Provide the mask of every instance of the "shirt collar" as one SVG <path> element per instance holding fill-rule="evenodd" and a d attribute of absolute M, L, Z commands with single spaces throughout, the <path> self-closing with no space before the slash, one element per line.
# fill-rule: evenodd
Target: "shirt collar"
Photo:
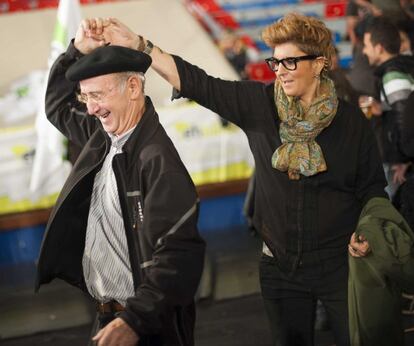
<path fill-rule="evenodd" d="M 130 129 L 126 132 L 120 135 L 108 134 L 111 140 L 111 145 L 116 148 L 119 149 L 121 149 L 128 139 L 136 127 L 136 125 Z"/>

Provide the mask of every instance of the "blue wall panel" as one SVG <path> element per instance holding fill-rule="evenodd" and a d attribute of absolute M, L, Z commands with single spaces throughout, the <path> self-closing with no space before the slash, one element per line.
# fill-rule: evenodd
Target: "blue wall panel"
<path fill-rule="evenodd" d="M 243 206 L 245 198 L 245 194 L 238 194 L 229 196 L 206 199 L 202 200 L 200 204 L 200 210 L 198 226 L 201 232 L 205 232 L 216 231 L 228 228 L 247 225 L 246 220 L 243 214 Z"/>
<path fill-rule="evenodd" d="M 33 262 L 37 260 L 43 236 L 45 229 L 45 225 L 40 226 L 9 230 L 10 231 L 0 232 L 0 264 L 14 264 L 26 262 Z"/>

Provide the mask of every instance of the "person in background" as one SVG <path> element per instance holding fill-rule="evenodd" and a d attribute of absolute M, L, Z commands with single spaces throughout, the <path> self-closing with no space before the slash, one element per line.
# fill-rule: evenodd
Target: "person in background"
<path fill-rule="evenodd" d="M 352 62 L 347 74 L 352 87 L 360 94 L 374 96 L 375 94 L 375 81 L 373 69 L 369 64 L 366 56 L 362 53 L 363 45 L 363 36 L 366 25 L 373 18 L 382 14 L 382 11 L 369 1 L 363 0 L 352 0 L 348 2 L 346 11 L 347 33 L 348 36 L 352 45 Z"/>
<path fill-rule="evenodd" d="M 414 92 L 412 92 L 407 99 L 406 104 L 403 115 L 403 119 L 401 129 L 401 148 L 405 155 L 411 159 L 411 161 L 414 161 L 414 118 L 413 114 L 414 110 Z"/>
<path fill-rule="evenodd" d="M 241 79 L 248 79 L 245 67 L 248 63 L 258 61 L 258 52 L 254 49 L 248 46 L 238 34 L 231 30 L 225 30 L 222 36 L 218 42 L 218 46 L 221 51 L 239 75 Z"/>
<path fill-rule="evenodd" d="M 400 0 L 400 5 L 403 10 L 406 14 L 407 16 L 410 20 L 414 20 L 414 1 L 412 0 Z"/>
<path fill-rule="evenodd" d="M 94 300 L 98 313 L 92 341 L 98 346 L 133 345 L 171 346 L 194 345 L 193 332 L 195 319 L 194 296 L 202 273 L 205 245 L 197 230 L 198 200 L 194 185 L 177 152 L 160 123 L 150 98 L 144 94 L 145 73 L 151 63 L 150 50 L 143 52 L 119 46 L 106 46 L 98 25 L 93 21 L 83 20 L 65 54 L 58 58 L 51 70 L 46 95 L 46 114 L 50 122 L 79 147 L 83 148 L 64 186 L 49 220 L 39 257 L 36 289 L 56 278 L 60 278 L 88 293 Z"/>
<path fill-rule="evenodd" d="M 403 179 L 403 183 L 399 190 L 396 207 L 401 213 L 407 221 L 411 228 L 414 229 L 414 151 L 414 90 L 407 99 L 406 106 L 403 113 L 401 127 L 401 137 L 400 146 L 402 151 L 409 159 L 409 161 L 406 174 Z"/>
<path fill-rule="evenodd" d="M 382 11 L 369 0 L 350 0 L 347 4 L 346 12 L 347 34 L 352 44 L 353 48 L 360 42 L 361 32 L 360 27 L 367 18 L 372 17 L 378 16 L 382 15 Z"/>
<path fill-rule="evenodd" d="M 370 65 L 375 66 L 375 74 L 378 79 L 378 93 L 381 104 L 382 113 L 380 118 L 382 158 L 388 182 L 387 192 L 392 200 L 398 187 L 404 180 L 405 173 L 408 167 L 407 163 L 408 159 L 401 150 L 400 145 L 400 126 L 402 122 L 402 117 L 408 96 L 414 88 L 414 59 L 410 56 L 400 55 L 400 35 L 396 26 L 385 18 L 376 18 L 371 23 L 364 35 L 364 47 L 363 51 L 369 61 Z"/>
<path fill-rule="evenodd" d="M 411 40 L 409 36 L 411 30 L 410 25 L 405 22 L 403 23 L 399 23 L 398 28 L 401 42 L 400 49 L 400 54 L 403 55 L 413 55 L 412 48 Z"/>
<path fill-rule="evenodd" d="M 349 81 L 345 70 L 340 67 L 339 60 L 339 52 L 335 46 L 335 50 L 332 56 L 331 68 L 328 73 L 329 77 L 333 80 L 338 97 L 344 99 L 350 103 L 358 106 L 359 93 L 353 88 Z"/>
<path fill-rule="evenodd" d="M 238 34 L 232 30 L 228 29 L 223 31 L 222 35 L 218 41 L 218 46 L 220 50 L 243 81 L 249 78 L 246 70 L 246 66 L 251 62 L 257 61 L 258 57 L 258 52 L 254 49 L 248 46 Z M 227 120 L 220 116 L 220 120 L 223 127 L 227 127 L 229 123 Z"/>
<path fill-rule="evenodd" d="M 401 43 L 400 52 L 400 54 L 405 55 L 413 55 L 413 54 L 411 46 L 411 42 L 406 32 L 402 30 L 399 31 Z"/>
<path fill-rule="evenodd" d="M 267 27 L 263 33 L 263 39 L 273 50 L 273 56 L 265 60 L 277 78 L 273 84 L 248 81 L 228 81 L 209 76 L 206 72 L 177 56 L 168 54 L 115 19 L 102 24 L 106 42 L 141 50 L 151 46 L 152 68 L 174 87 L 174 97 L 186 97 L 199 103 L 239 126 L 247 135 L 256 165 L 256 183 L 254 225 L 264 242 L 260 268 L 260 279 L 263 299 L 275 345 L 314 345 L 314 331 L 315 304 L 319 298 L 326 308 L 337 346 L 349 345 L 347 297 L 348 255 L 362 257 L 369 253 L 370 247 L 366 239 L 355 236 L 354 232 L 362 208 L 372 197 L 385 197 L 384 187 L 386 183 L 374 135 L 360 109 L 342 100 L 338 100 L 333 82 L 327 76 L 333 52 L 332 35 L 323 22 L 318 19 L 297 14 L 288 14 L 281 20 Z"/>
<path fill-rule="evenodd" d="M 399 128 L 400 130 L 400 148 L 403 153 L 409 160 L 405 176 L 402 179 L 402 184 L 397 193 L 394 203 L 398 209 L 407 221 L 411 228 L 414 229 L 414 170 L 413 166 L 414 162 L 414 118 L 413 114 L 414 110 L 414 91 L 412 91 L 407 98 L 402 116 L 402 120 Z M 401 41 L 400 54 L 405 55 L 412 56 L 411 40 L 409 36 L 412 32 L 413 24 L 406 22 L 400 23 L 398 27 Z M 407 11 L 413 8 L 413 1 L 406 1 L 405 4 Z M 410 19 L 414 19 L 414 14 Z"/>

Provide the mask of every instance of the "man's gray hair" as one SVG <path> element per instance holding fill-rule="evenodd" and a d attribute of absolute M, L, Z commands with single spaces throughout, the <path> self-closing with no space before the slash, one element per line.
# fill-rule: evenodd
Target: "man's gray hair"
<path fill-rule="evenodd" d="M 142 93 L 145 94 L 145 77 L 144 73 L 140 72 L 133 71 L 130 71 L 126 72 L 121 72 L 118 74 L 120 83 L 119 85 L 120 89 L 120 93 L 121 92 L 125 91 L 126 83 L 130 77 L 135 77 L 140 79 L 142 84 Z"/>

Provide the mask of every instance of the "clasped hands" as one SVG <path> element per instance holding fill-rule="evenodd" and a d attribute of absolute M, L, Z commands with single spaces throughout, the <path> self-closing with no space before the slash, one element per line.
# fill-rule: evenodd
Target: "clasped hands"
<path fill-rule="evenodd" d="M 121 22 L 115 18 L 91 18 L 87 19 L 84 19 L 79 26 L 75 36 L 74 45 L 82 54 L 88 54 L 98 47 L 111 44 L 125 47 L 133 49 L 137 49 L 140 44 L 142 39 Z"/>

